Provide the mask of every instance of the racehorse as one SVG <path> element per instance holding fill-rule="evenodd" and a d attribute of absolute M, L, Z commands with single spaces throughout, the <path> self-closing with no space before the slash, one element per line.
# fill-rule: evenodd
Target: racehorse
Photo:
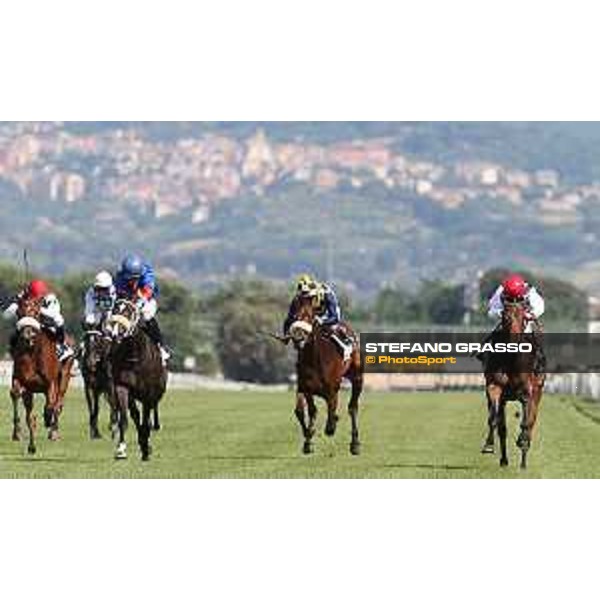
<path fill-rule="evenodd" d="M 488 434 L 482 453 L 495 453 L 494 430 L 497 428 L 501 451 L 500 466 L 508 466 L 507 445 L 506 403 L 512 400 L 519 401 L 522 407 L 521 414 L 520 434 L 516 443 L 521 451 L 521 468 L 525 469 L 527 465 L 527 455 L 531 444 L 533 432 L 537 419 L 545 382 L 545 373 L 536 373 L 537 353 L 541 352 L 541 348 L 534 344 L 535 353 L 491 354 L 486 363 L 485 371 L 486 393 L 488 405 Z M 498 332 L 504 339 L 533 341 L 533 335 L 523 335 L 530 319 L 527 306 L 523 301 L 506 303 Z"/>
<path fill-rule="evenodd" d="M 87 330 L 84 334 L 84 341 L 81 359 L 81 369 L 84 382 L 85 393 L 89 416 L 90 439 L 102 439 L 98 426 L 99 406 L 100 399 L 103 395 L 107 399 L 110 409 L 110 422 L 113 438 L 116 434 L 116 425 L 117 421 L 116 408 L 112 393 L 113 389 L 110 359 L 111 339 L 100 330 Z"/>
<path fill-rule="evenodd" d="M 316 314 L 311 298 L 299 298 L 296 305 L 296 320 L 290 328 L 290 337 L 298 353 L 296 366 L 297 378 L 297 399 L 295 414 L 301 426 L 304 438 L 303 452 L 310 455 L 313 451 L 313 443 L 317 414 L 317 409 L 314 399 L 315 395 L 322 398 L 327 402 L 327 419 L 325 429 L 325 435 L 334 436 L 337 427 L 339 391 L 344 377 L 351 382 L 351 396 L 348 408 L 351 419 L 351 435 L 350 452 L 354 455 L 360 455 L 360 444 L 358 424 L 359 399 L 363 389 L 363 379 L 360 352 L 356 343 L 356 337 L 347 324 L 342 324 L 348 334 L 354 341 L 352 353 L 348 361 L 344 360 L 336 343 L 325 329 L 315 321 Z"/>
<path fill-rule="evenodd" d="M 125 299 L 118 299 L 115 304 L 112 314 L 108 317 L 105 328 L 112 340 L 110 355 L 110 362 L 113 380 L 113 392 L 117 409 L 118 435 L 118 443 L 115 459 L 127 459 L 127 448 L 125 436 L 128 425 L 128 411 L 136 426 L 142 460 L 149 460 L 151 452 L 150 440 L 151 420 L 151 412 L 157 411 L 159 402 L 165 393 L 167 380 L 167 370 L 163 364 L 159 349 L 150 339 L 140 326 L 140 312 L 135 304 Z M 141 402 L 142 410 L 141 415 L 136 402 Z"/>
<path fill-rule="evenodd" d="M 21 441 L 21 432 L 18 401 L 22 398 L 26 412 L 26 420 L 29 432 L 28 454 L 36 454 L 35 440 L 36 420 L 33 410 L 34 394 L 40 393 L 45 395 L 44 422 L 49 431 L 48 436 L 51 441 L 58 441 L 58 419 L 63 407 L 63 403 L 70 379 L 74 357 L 69 358 L 61 365 L 57 354 L 56 341 L 50 332 L 40 324 L 40 300 L 24 298 L 19 303 L 17 311 L 16 337 L 11 351 L 13 359 L 13 373 L 10 394 L 13 404 L 13 441 Z"/>

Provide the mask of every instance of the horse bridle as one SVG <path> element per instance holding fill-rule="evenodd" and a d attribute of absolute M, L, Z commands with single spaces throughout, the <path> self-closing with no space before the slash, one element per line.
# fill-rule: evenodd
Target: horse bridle
<path fill-rule="evenodd" d="M 130 337 L 136 329 L 140 319 L 140 312 L 137 306 L 129 300 L 121 299 L 115 303 L 115 308 L 120 305 L 123 305 L 131 310 L 134 317 L 132 318 L 127 317 L 123 314 L 113 312 L 106 321 L 107 331 L 111 337 L 115 337 L 115 332 L 111 329 L 111 325 L 114 324 L 118 326 L 122 326 L 124 329 L 124 333 L 123 337 Z"/>

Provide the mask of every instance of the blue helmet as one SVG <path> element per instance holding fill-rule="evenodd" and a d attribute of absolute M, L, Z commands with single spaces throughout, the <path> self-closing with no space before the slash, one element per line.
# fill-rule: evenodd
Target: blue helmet
<path fill-rule="evenodd" d="M 121 264 L 121 271 L 125 278 L 129 280 L 136 279 L 140 278 L 143 272 L 144 264 L 143 260 L 139 256 L 135 255 L 127 255 L 123 260 Z"/>

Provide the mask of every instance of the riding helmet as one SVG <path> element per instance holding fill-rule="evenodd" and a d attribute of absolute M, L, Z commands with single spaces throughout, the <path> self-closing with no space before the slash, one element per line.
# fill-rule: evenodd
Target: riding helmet
<path fill-rule="evenodd" d="M 32 298 L 38 299 L 46 296 L 49 292 L 49 288 L 47 284 L 42 280 L 34 280 L 29 283 L 28 289 L 28 295 Z"/>
<path fill-rule="evenodd" d="M 129 279 L 138 279 L 142 274 L 144 265 L 143 261 L 139 256 L 135 255 L 127 255 L 123 260 L 121 266 L 121 272 Z"/>
<path fill-rule="evenodd" d="M 101 271 L 96 275 L 94 283 L 94 287 L 98 289 L 110 289 L 113 285 L 113 279 L 110 273 L 106 271 Z"/>
<path fill-rule="evenodd" d="M 527 285 L 523 277 L 519 275 L 512 275 L 506 279 L 503 284 L 503 288 L 504 294 L 507 298 L 515 300 L 522 299 L 526 295 L 527 291 Z"/>

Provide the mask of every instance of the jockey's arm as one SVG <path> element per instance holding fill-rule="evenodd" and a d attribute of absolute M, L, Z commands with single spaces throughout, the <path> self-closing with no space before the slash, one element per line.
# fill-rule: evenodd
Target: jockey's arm
<path fill-rule="evenodd" d="M 24 291 L 19 293 L 10 300 L 8 307 L 3 311 L 3 318 L 6 320 L 15 320 L 17 316 L 18 307 L 20 301 L 24 295 Z"/>
<path fill-rule="evenodd" d="M 16 317 L 17 312 L 18 308 L 18 304 L 16 301 L 12 301 L 9 305 L 3 312 L 3 318 L 6 320 L 14 320 Z"/>
<path fill-rule="evenodd" d="M 503 303 L 502 296 L 504 290 L 502 286 L 497 288 L 494 294 L 491 298 L 488 304 L 488 316 L 492 318 L 501 318 L 504 307 Z"/>
<path fill-rule="evenodd" d="M 527 297 L 528 302 L 533 316 L 537 319 L 544 315 L 545 309 L 545 302 L 543 298 L 536 289 L 532 287 Z"/>
<path fill-rule="evenodd" d="M 322 316 L 317 319 L 320 324 L 327 326 L 339 323 L 341 319 L 341 313 L 338 300 L 334 293 L 331 290 L 326 293 L 324 301 L 325 309 Z"/>
<path fill-rule="evenodd" d="M 283 329 L 283 335 L 286 336 L 288 335 L 291 326 L 296 319 L 296 304 L 295 299 L 291 303 L 288 312 L 288 314 L 284 322 Z"/>
<path fill-rule="evenodd" d="M 54 294 L 50 294 L 44 298 L 40 310 L 41 316 L 51 322 L 55 326 L 59 328 L 63 327 L 64 323 L 64 319 L 61 313 L 61 307 L 58 299 Z"/>
<path fill-rule="evenodd" d="M 87 321 L 87 316 L 95 314 L 96 306 L 93 287 L 86 292 L 84 303 L 84 314 Z"/>

